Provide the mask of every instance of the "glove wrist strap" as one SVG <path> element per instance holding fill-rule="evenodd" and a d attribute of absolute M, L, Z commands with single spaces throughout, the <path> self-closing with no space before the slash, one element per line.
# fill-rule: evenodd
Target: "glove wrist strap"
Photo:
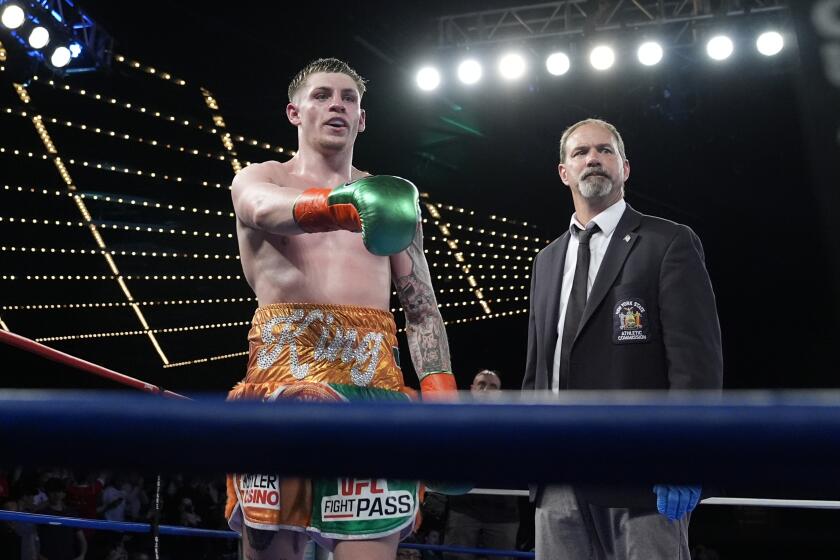
<path fill-rule="evenodd" d="M 304 232 L 311 233 L 326 232 L 340 230 L 347 230 L 356 232 L 361 231 L 361 222 L 357 210 L 350 204 L 342 204 L 330 205 L 327 199 L 332 189 L 314 187 L 306 190 L 298 196 L 293 205 L 293 217 L 296 223 Z"/>

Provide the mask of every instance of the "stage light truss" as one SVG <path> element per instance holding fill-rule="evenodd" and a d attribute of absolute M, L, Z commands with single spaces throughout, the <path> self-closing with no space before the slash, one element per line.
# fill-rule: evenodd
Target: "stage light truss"
<path fill-rule="evenodd" d="M 0 26 L 0 30 L 4 31 L 18 43 L 26 56 L 38 62 L 59 75 L 94 71 L 110 67 L 114 48 L 113 38 L 88 15 L 76 2 L 69 0 L 16 0 L 12 1 L 0 0 L 0 12 L 15 11 L 19 18 L 12 27 L 5 25 Z M 43 35 L 43 39 L 37 42 L 33 40 L 33 33 Z"/>
<path fill-rule="evenodd" d="M 597 35 L 608 32 L 643 31 L 668 35 L 671 45 L 693 44 L 697 37 L 691 30 L 704 25 L 722 25 L 736 23 L 740 20 L 784 13 L 787 9 L 786 1 L 778 0 L 743 0 L 736 2 L 726 0 L 716 3 L 700 0 L 610 0 L 595 2 L 584 0 L 563 0 L 553 2 L 484 10 L 440 17 L 438 21 L 438 45 L 439 49 L 464 48 L 505 43 L 517 43 Z"/>

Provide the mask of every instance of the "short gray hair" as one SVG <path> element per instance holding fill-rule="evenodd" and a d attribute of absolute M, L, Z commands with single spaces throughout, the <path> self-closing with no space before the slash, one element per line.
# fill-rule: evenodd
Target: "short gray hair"
<path fill-rule="evenodd" d="M 580 121 L 570 126 L 563 132 L 559 146 L 559 154 L 561 163 L 565 162 L 566 155 L 566 144 L 570 135 L 576 130 L 582 126 L 591 124 L 600 126 L 608 130 L 615 138 L 617 145 L 618 151 L 623 160 L 627 161 L 623 139 L 615 126 L 603 120 L 594 118 L 589 118 Z"/>
<path fill-rule="evenodd" d="M 484 375 L 490 375 L 495 376 L 499 381 L 501 385 L 501 379 L 499 374 L 497 371 L 489 369 L 483 369 L 474 375 L 473 383 L 479 376 Z"/>

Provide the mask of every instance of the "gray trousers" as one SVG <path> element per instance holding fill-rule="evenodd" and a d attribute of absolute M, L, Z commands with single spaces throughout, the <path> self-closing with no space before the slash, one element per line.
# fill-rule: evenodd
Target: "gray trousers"
<path fill-rule="evenodd" d="M 471 516 L 457 511 L 449 510 L 444 540 L 445 545 L 468 547 L 476 547 L 503 550 L 515 550 L 518 527 L 518 522 L 501 522 L 491 523 L 478 521 Z M 479 556 L 463 554 L 443 553 L 444 560 L 474 560 Z M 511 560 L 508 556 L 501 557 L 493 556 L 493 560 Z"/>
<path fill-rule="evenodd" d="M 688 541 L 689 515 L 678 521 L 671 521 L 655 511 L 621 508 L 607 508 L 579 502 L 572 488 L 568 486 L 547 486 L 544 490 L 536 509 L 535 523 L 536 535 L 536 560 L 690 560 Z"/>

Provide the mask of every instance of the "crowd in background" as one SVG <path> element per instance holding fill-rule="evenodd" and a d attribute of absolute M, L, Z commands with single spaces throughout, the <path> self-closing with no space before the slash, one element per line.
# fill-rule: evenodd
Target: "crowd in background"
<path fill-rule="evenodd" d="M 109 521 L 152 523 L 156 514 L 155 504 L 157 476 L 153 474 L 74 470 L 62 468 L 0 470 L 0 509 L 5 510 Z M 422 508 L 422 524 L 407 542 L 472 546 L 464 541 L 465 535 L 476 539 L 474 545 L 487 547 L 498 542 L 497 529 L 514 536 L 509 547 L 529 551 L 533 546 L 533 526 L 529 527 L 527 514 L 520 532 L 516 497 L 496 496 L 447 496 L 427 492 Z M 0 521 L 0 550 L 4 560 L 149 560 L 154 558 L 152 537 L 147 533 L 127 533 L 7 521 Z M 159 524 L 221 530 L 229 529 L 224 516 L 225 495 L 224 476 L 207 477 L 174 475 L 162 475 L 159 508 Z M 238 541 L 233 539 L 163 536 L 160 542 L 161 559 L 232 560 L 238 558 Z M 403 549 L 398 552 L 398 558 L 416 560 L 442 560 L 476 558 L 462 555 L 445 555 L 439 552 Z M 329 556 L 312 547 L 310 558 L 324 558 Z M 475 524 L 485 521 L 495 529 L 489 532 Z M 464 512 L 475 512 L 474 522 L 467 523 Z"/>
<path fill-rule="evenodd" d="M 155 508 L 157 476 L 137 473 L 97 472 L 54 468 L 28 469 L 19 468 L 9 471 L 0 471 L 0 509 L 90 519 L 150 523 L 158 516 L 160 524 L 211 529 L 228 529 L 224 518 L 225 490 L 223 476 L 209 477 L 170 475 L 162 475 L 158 514 Z M 150 534 L 116 532 L 14 522 L 0 522 L 0 548 L 3 552 L 3 558 L 27 560 L 146 560 L 153 557 L 153 543 Z M 237 558 L 237 541 L 227 539 L 161 536 L 161 557 L 171 559 L 184 558 L 224 560 Z"/>

